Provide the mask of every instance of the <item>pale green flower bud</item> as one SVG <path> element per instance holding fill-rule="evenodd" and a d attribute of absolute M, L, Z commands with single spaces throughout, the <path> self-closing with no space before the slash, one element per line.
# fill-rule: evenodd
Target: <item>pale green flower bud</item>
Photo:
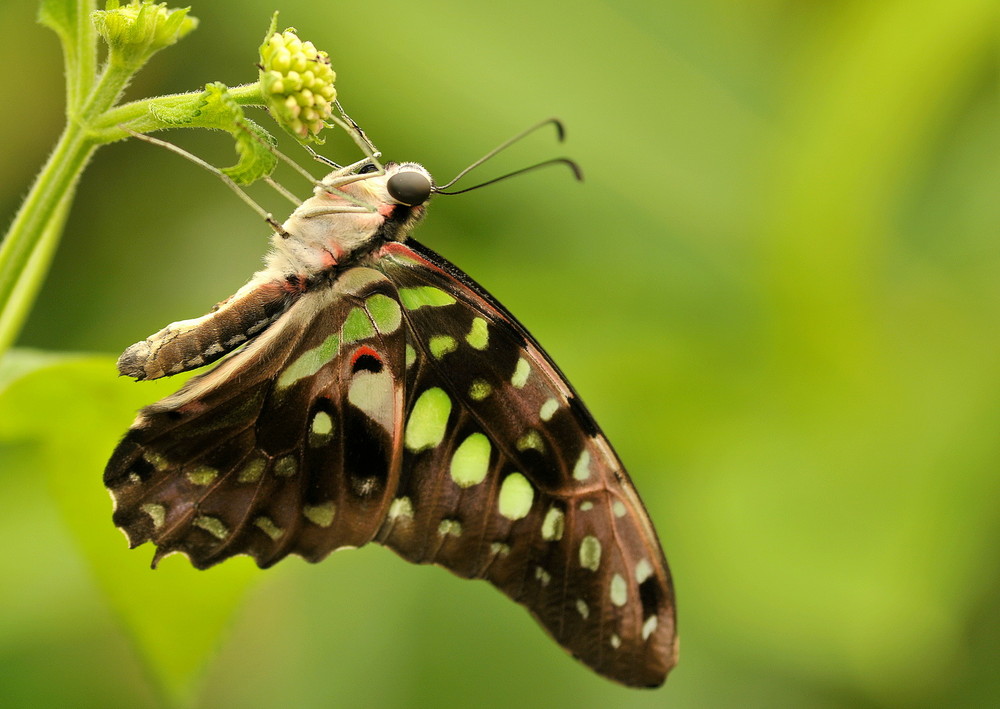
<path fill-rule="evenodd" d="M 261 65 L 260 80 L 262 91 L 268 106 L 277 121 L 283 125 L 301 140 L 314 140 L 332 114 L 333 103 L 336 97 L 335 81 L 336 75 L 331 66 L 327 53 L 316 49 L 313 43 L 300 41 L 293 28 L 280 33 L 273 31 L 260 48 Z"/>
<path fill-rule="evenodd" d="M 173 44 L 197 27 L 198 19 L 187 15 L 189 8 L 177 9 L 168 9 L 165 3 L 154 4 L 149 0 L 133 0 L 122 7 L 116 0 L 108 0 L 105 11 L 94 11 L 92 18 L 96 28 L 108 44 L 110 60 L 132 67 L 139 67 L 158 51 Z"/>

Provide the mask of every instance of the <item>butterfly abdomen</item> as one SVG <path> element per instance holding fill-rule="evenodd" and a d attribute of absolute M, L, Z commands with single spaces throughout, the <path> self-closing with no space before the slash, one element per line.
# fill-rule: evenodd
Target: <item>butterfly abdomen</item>
<path fill-rule="evenodd" d="M 121 374 L 140 380 L 160 378 L 203 366 L 217 360 L 253 338 L 274 322 L 287 309 L 288 305 L 299 293 L 285 282 L 267 275 L 265 279 L 255 278 L 228 299 L 218 304 L 210 313 L 198 318 L 175 322 L 125 350 L 118 360 L 118 369 Z"/>

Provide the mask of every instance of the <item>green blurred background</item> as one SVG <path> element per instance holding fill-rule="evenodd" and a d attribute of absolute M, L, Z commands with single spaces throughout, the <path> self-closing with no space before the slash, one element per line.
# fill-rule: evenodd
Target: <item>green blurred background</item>
<path fill-rule="evenodd" d="M 154 59 L 129 90 L 131 99 L 254 79 L 257 47 L 273 10 L 332 56 L 344 105 L 389 158 L 418 160 L 445 179 L 496 143 L 541 118 L 557 114 L 569 128 L 565 147 L 540 134 L 482 171 L 484 177 L 563 153 L 580 161 L 588 177 L 582 186 L 559 170 L 543 171 L 462 197 L 439 198 L 417 236 L 480 280 L 529 327 L 568 374 L 621 454 L 659 530 L 678 586 L 682 660 L 662 690 L 619 689 L 573 662 L 518 608 L 485 584 L 460 581 L 441 569 L 409 566 L 379 547 L 341 553 L 314 567 L 294 558 L 260 573 L 244 558 L 198 574 L 177 557 L 149 572 L 150 548 L 127 552 L 100 481 L 103 462 L 138 407 L 175 388 L 116 380 L 113 356 L 170 321 L 198 315 L 237 288 L 259 264 L 269 232 L 217 179 L 167 152 L 133 141 L 101 149 L 85 174 L 54 267 L 19 344 L 51 351 L 98 353 L 17 383 L 0 403 L 0 686 L 1 706 L 478 707 L 984 707 L 1000 701 L 1000 504 L 1000 235 L 996 4 L 990 0 L 809 2 L 711 0 L 338 2 L 205 0 L 193 3 L 200 29 Z M 35 2 L 18 0 L 0 5 L 7 100 L 0 116 L 2 215 L 9 220 L 62 126 L 61 54 L 55 36 L 34 22 Z M 232 163 L 232 145 L 221 133 L 166 136 L 219 165 Z M 323 151 L 342 162 L 357 156 L 348 143 L 333 139 Z M 271 210 L 287 210 L 272 193 L 253 191 Z"/>

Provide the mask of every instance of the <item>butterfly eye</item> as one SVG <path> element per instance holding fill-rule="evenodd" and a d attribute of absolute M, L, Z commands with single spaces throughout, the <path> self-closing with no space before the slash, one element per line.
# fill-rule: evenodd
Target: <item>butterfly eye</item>
<path fill-rule="evenodd" d="M 378 168 L 373 164 L 369 163 L 360 168 L 358 171 L 358 174 L 366 174 L 376 172 Z"/>
<path fill-rule="evenodd" d="M 407 170 L 396 173 L 387 180 L 387 189 L 392 198 L 403 205 L 416 206 L 423 204 L 429 197 L 431 190 L 431 184 L 428 178 L 422 173 L 412 170 Z"/>

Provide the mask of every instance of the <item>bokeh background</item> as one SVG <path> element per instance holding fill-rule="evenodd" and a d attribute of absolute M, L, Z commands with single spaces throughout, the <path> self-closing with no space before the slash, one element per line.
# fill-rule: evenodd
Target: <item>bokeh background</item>
<path fill-rule="evenodd" d="M 566 121 L 567 144 L 540 133 L 482 171 L 484 177 L 563 153 L 581 162 L 588 179 L 580 186 L 559 170 L 542 171 L 464 196 L 438 199 L 417 236 L 480 280 L 530 328 L 573 381 L 626 462 L 660 532 L 678 588 L 682 660 L 662 690 L 619 689 L 573 662 L 518 608 L 485 584 L 460 581 L 441 569 L 409 566 L 379 547 L 339 553 L 315 567 L 293 558 L 264 573 L 242 558 L 199 574 L 175 556 L 151 573 L 148 548 L 127 552 L 100 481 L 104 460 L 138 408 L 177 386 L 137 385 L 115 378 L 116 353 L 171 321 L 198 315 L 236 289 L 260 263 L 269 231 L 219 181 L 173 154 L 133 141 L 103 148 L 87 170 L 52 272 L 19 344 L 24 348 L 89 354 L 15 384 L 0 401 L 0 701 L 4 707 L 217 706 L 262 707 L 985 707 L 1000 702 L 1000 437 L 1000 209 L 998 201 L 997 11 L 991 0 L 931 1 L 646 0 L 473 3 L 457 0 L 351 2 L 198 0 L 199 30 L 155 58 L 129 90 L 133 98 L 253 80 L 257 48 L 272 11 L 331 54 L 345 107 L 390 158 L 415 159 L 445 179 L 507 136 L 550 114 Z M 34 22 L 35 2 L 18 0 L 0 5 L 6 101 L 0 116 L 0 212 L 8 222 L 62 126 L 61 54 L 55 36 Z M 221 133 L 165 136 L 219 165 L 232 163 L 232 146 Z M 357 152 L 336 138 L 323 151 L 344 162 Z M 253 192 L 276 213 L 287 209 L 278 196 Z"/>

